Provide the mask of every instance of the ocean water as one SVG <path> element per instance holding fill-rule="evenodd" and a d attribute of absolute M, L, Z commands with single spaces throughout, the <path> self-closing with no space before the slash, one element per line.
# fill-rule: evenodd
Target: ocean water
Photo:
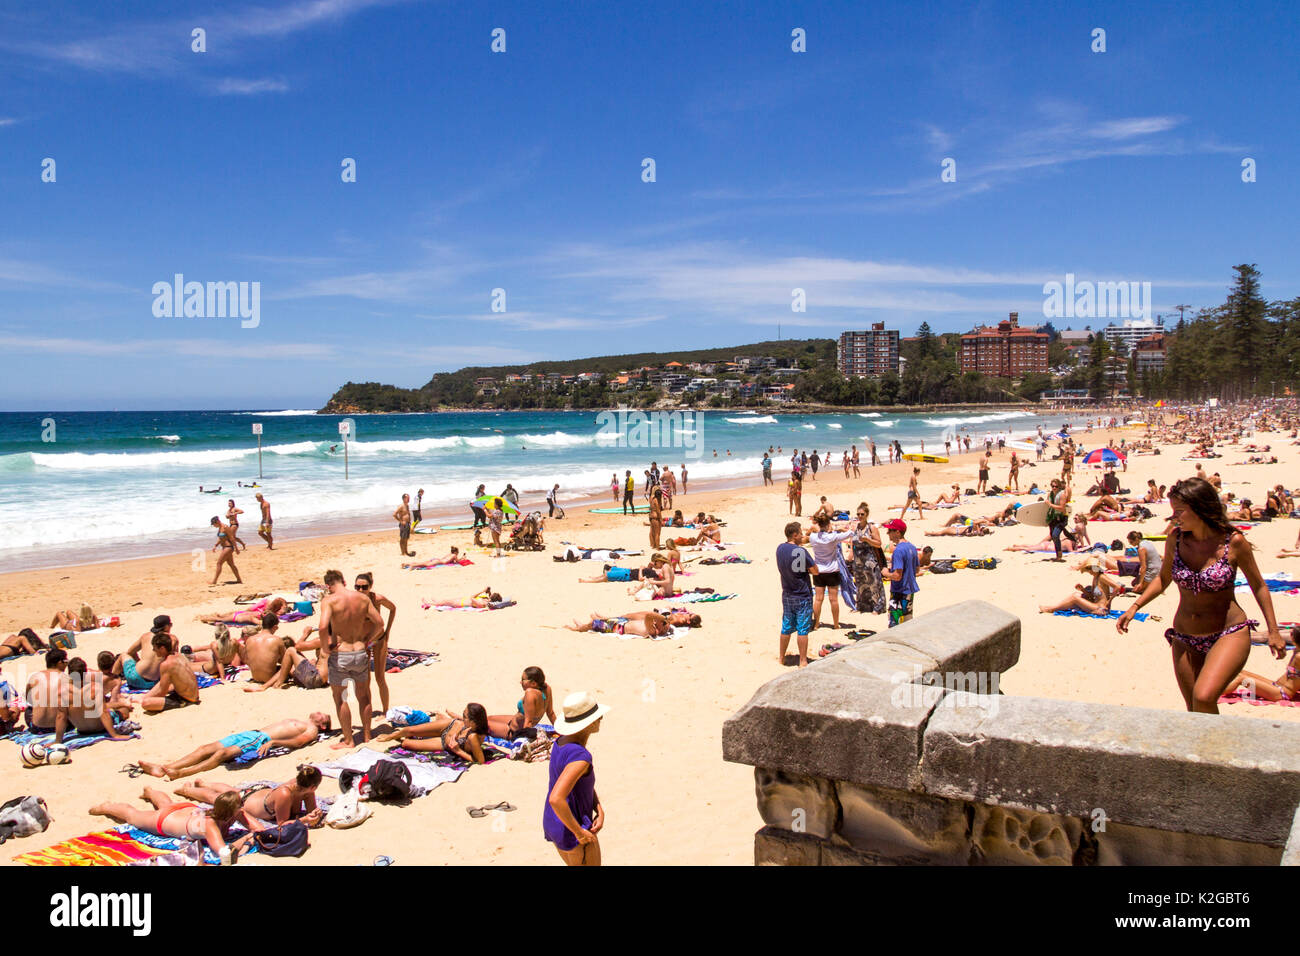
<path fill-rule="evenodd" d="M 352 416 L 353 438 L 347 445 L 347 477 L 338 417 L 301 410 L 0 413 L 0 571 L 104 561 L 120 557 L 180 553 L 212 545 L 211 516 L 225 514 L 228 496 L 245 510 L 239 536 L 252 547 L 258 546 L 256 490 L 270 501 L 279 535 L 392 528 L 391 514 L 403 494 L 425 488 L 424 510 L 465 506 L 480 481 L 497 494 L 511 481 L 521 493 L 521 504 L 542 506 L 546 491 L 558 481 L 563 499 L 593 494 L 601 505 L 609 501 L 610 474 L 630 469 L 639 480 L 652 459 L 675 468 L 685 462 L 692 482 L 748 482 L 759 476 L 761 455 L 769 447 L 830 451 L 835 459 L 854 442 L 864 451 L 868 435 L 881 447 L 895 439 L 911 452 L 925 439 L 927 451 L 941 453 L 944 434 L 969 433 L 975 443 L 987 432 L 1024 436 L 1041 424 L 1055 432 L 1067 418 L 1020 412 L 953 414 L 742 414 L 727 410 L 651 420 L 649 429 L 609 413 L 579 412 L 460 413 Z M 260 479 L 254 422 L 263 425 L 261 489 L 236 487 Z M 199 486 L 223 488 L 221 495 L 199 494 Z M 777 475 L 786 473 L 786 461 L 775 455 Z"/>

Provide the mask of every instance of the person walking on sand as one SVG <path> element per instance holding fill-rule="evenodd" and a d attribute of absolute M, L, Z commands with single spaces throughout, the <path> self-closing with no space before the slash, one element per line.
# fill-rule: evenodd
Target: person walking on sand
<path fill-rule="evenodd" d="M 871 466 L 874 467 L 880 464 L 878 456 L 876 443 L 872 439 L 869 444 L 870 446 Z"/>
<path fill-rule="evenodd" d="M 259 491 L 255 496 L 260 508 L 261 515 L 258 533 L 261 538 L 266 541 L 268 550 L 273 550 L 272 528 L 273 524 L 270 505 Z"/>
<path fill-rule="evenodd" d="M 603 718 L 611 709 L 599 704 L 593 695 L 584 691 L 569 695 L 563 702 L 563 718 L 554 722 L 558 738 L 551 747 L 548 776 L 548 797 L 543 812 L 543 833 L 546 840 L 554 844 L 561 859 L 569 866 L 601 866 L 601 850 L 598 837 L 605 821 L 603 807 L 597 794 L 592 756 L 587 746 L 591 735 L 599 731 Z"/>
<path fill-rule="evenodd" d="M 412 524 L 412 516 L 409 504 L 409 494 L 403 494 L 401 503 L 392 516 L 398 522 L 399 540 L 399 549 L 403 556 L 412 556 L 413 552 L 408 551 L 408 545 Z"/>
<path fill-rule="evenodd" d="M 635 483 L 631 470 L 626 470 L 623 491 L 624 491 L 622 505 L 624 515 L 631 513 L 635 513 L 636 508 L 634 499 L 635 491 Z"/>
<path fill-rule="evenodd" d="M 619 499 L 619 483 L 616 472 L 612 473 L 611 484 L 611 489 L 612 499 L 616 504 Z"/>
<path fill-rule="evenodd" d="M 370 741 L 372 712 L 370 685 L 370 649 L 384 634 L 384 624 L 378 609 L 366 593 L 347 589 L 342 573 L 332 569 L 325 572 L 324 581 L 329 592 L 321 603 L 321 622 L 319 628 L 323 649 L 328 655 L 328 678 L 343 738 L 333 749 L 349 749 L 355 746 L 346 686 L 349 681 L 353 683 L 360 711 L 363 744 Z"/>
<path fill-rule="evenodd" d="M 219 517 L 213 516 L 210 523 L 217 531 L 217 538 L 211 551 L 219 551 L 217 563 L 211 584 L 215 586 L 218 582 L 223 565 L 228 565 L 235 578 L 234 583 L 243 583 L 233 559 L 234 555 L 234 544 L 233 535 L 228 525 L 223 525 Z"/>
<path fill-rule="evenodd" d="M 900 519 L 892 519 L 882 525 L 894 547 L 890 560 L 890 570 L 882 572 L 882 577 L 890 582 L 889 615 L 889 627 L 894 627 L 911 619 L 913 615 L 915 595 L 919 589 L 915 578 L 919 565 L 919 555 L 914 545 L 904 539 L 908 525 Z"/>
<path fill-rule="evenodd" d="M 1068 480 L 1052 479 L 1050 487 L 1049 504 L 1047 519 L 1050 536 L 1055 549 L 1055 556 L 1052 560 L 1056 562 L 1064 562 L 1060 539 L 1062 534 L 1068 537 L 1073 544 L 1078 545 L 1077 535 L 1068 529 L 1072 491 L 1072 486 Z"/>
<path fill-rule="evenodd" d="M 1013 491 L 1018 494 L 1021 492 L 1018 486 L 1018 477 L 1020 466 L 1019 460 L 1016 451 L 1013 450 L 1010 461 L 1010 468 L 1008 478 L 1008 490 Z"/>
<path fill-rule="evenodd" d="M 923 514 L 922 501 L 919 494 L 918 479 L 920 472 L 920 467 L 914 467 L 912 475 L 909 482 L 909 489 L 907 495 L 907 499 L 900 513 L 900 519 L 905 517 L 908 508 L 914 505 L 917 511 L 918 520 L 923 518 Z"/>
<path fill-rule="evenodd" d="M 688 476 L 685 464 L 683 462 L 680 466 L 682 495 L 685 496 L 687 492 L 687 486 Z"/>
<path fill-rule="evenodd" d="M 246 545 L 238 536 L 239 515 L 244 513 L 243 510 L 236 507 L 234 499 L 228 499 L 228 508 L 226 516 L 236 554 L 242 550 L 246 550 Z"/>

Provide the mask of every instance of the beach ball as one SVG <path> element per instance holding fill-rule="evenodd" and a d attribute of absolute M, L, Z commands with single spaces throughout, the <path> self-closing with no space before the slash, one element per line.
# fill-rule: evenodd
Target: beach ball
<path fill-rule="evenodd" d="M 67 762 L 71 759 L 68 747 L 62 744 L 54 744 L 47 748 L 46 753 L 47 762 L 51 765 L 59 765 Z"/>
<path fill-rule="evenodd" d="M 35 742 L 29 742 L 21 747 L 20 752 L 20 758 L 24 766 L 28 768 L 39 766 L 45 762 L 47 754 L 46 748 L 41 743 Z"/>

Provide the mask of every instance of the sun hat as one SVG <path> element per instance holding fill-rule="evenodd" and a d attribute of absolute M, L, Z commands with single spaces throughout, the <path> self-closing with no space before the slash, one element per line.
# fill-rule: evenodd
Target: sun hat
<path fill-rule="evenodd" d="M 562 705 L 563 717 L 555 721 L 555 729 L 558 734 L 565 735 L 574 734 L 592 724 L 609 712 L 610 708 L 599 704 L 590 692 L 583 691 L 574 693 L 566 697 Z"/>

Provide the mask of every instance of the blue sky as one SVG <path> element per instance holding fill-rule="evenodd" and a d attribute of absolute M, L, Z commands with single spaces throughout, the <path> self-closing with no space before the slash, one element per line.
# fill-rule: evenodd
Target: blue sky
<path fill-rule="evenodd" d="M 921 322 L 952 332 L 1020 310 L 1024 323 L 1041 321 L 1045 281 L 1151 281 L 1155 312 L 1220 303 L 1236 262 L 1258 263 L 1268 298 L 1300 295 L 1295 236 L 1300 150 L 1296 16 L 1292 4 L 1144 5 L 790 3 L 455 3 L 426 0 L 281 0 L 169 3 L 6 5 L 0 11 L 0 228 L 0 409 L 317 407 L 346 379 L 419 386 L 437 369 L 655 349 L 723 346 L 777 337 L 828 336 L 880 320 L 910 335 Z M 238 318 L 155 317 L 151 287 L 179 272 L 188 280 L 260 282 L 260 325 L 242 329 Z M 357 160 L 357 183 L 340 181 L 343 158 Z M 207 53 L 191 52 L 193 28 L 206 30 Z M 807 311 L 791 312 L 791 289 L 806 290 Z M 489 50 L 495 27 L 506 30 L 506 53 Z M 1241 161 L 1256 160 L 1257 182 L 1242 183 Z M 490 311 L 492 289 L 506 290 L 506 312 Z M 656 183 L 642 182 L 642 158 L 656 160 Z M 807 53 L 790 50 L 795 27 L 806 30 Z M 943 159 L 955 159 L 957 182 L 940 181 Z M 44 158 L 55 159 L 57 182 L 40 181 Z M 1091 52 L 1096 27 L 1106 29 L 1106 53 Z"/>

